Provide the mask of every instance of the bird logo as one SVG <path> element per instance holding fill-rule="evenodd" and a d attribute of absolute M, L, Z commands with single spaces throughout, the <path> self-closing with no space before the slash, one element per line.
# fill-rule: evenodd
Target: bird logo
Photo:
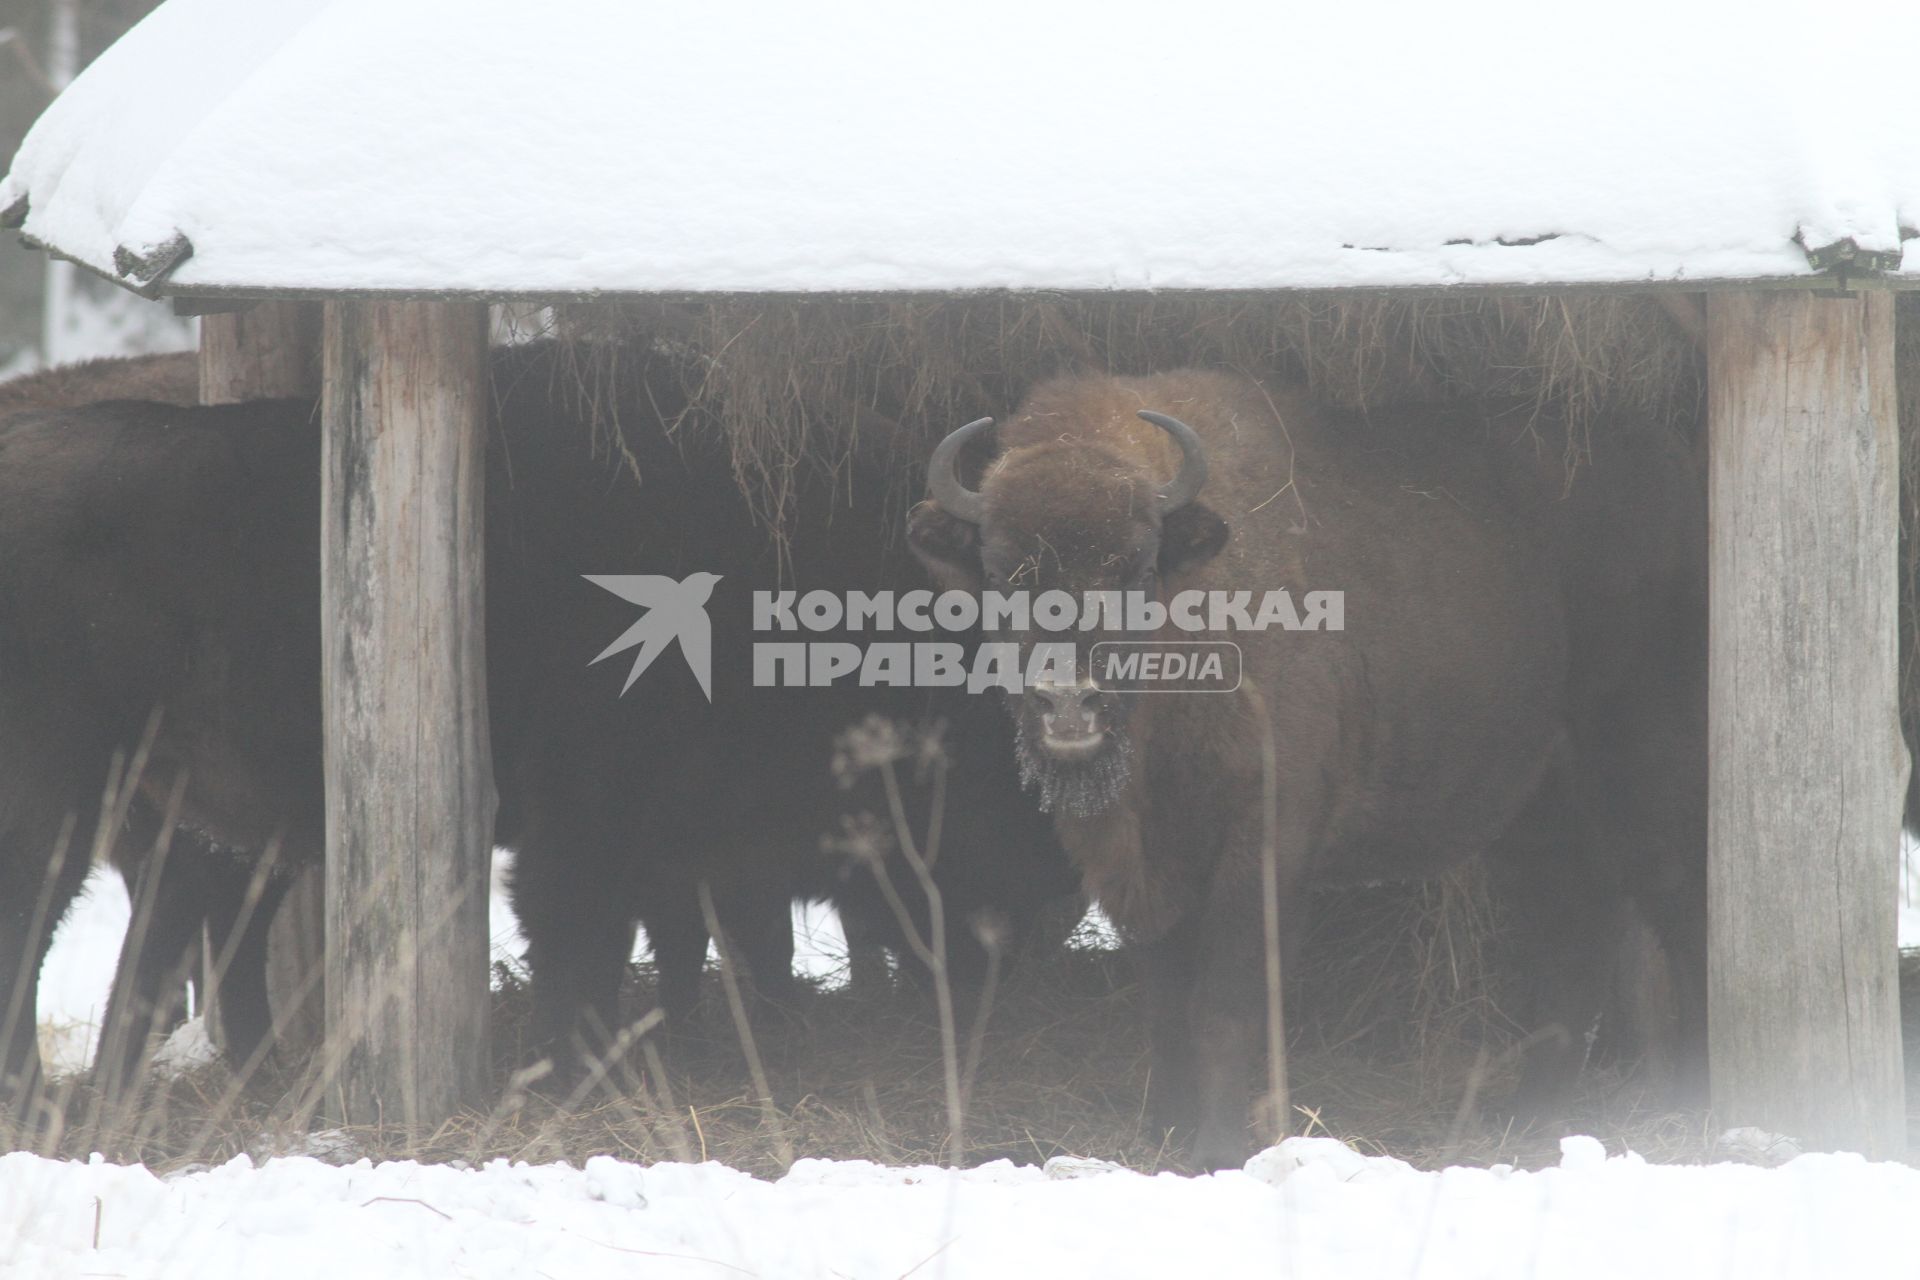
<path fill-rule="evenodd" d="M 622 691 L 622 697 L 669 644 L 677 639 L 688 667 L 711 703 L 711 623 L 704 609 L 721 575 L 698 571 L 679 581 L 665 575 L 584 575 L 588 581 L 645 610 L 641 618 L 591 661 L 590 666 L 630 648 L 639 648 Z"/>

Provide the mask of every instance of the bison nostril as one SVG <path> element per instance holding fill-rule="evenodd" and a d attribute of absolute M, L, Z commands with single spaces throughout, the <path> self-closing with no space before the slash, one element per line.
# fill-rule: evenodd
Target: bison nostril
<path fill-rule="evenodd" d="M 1097 721 L 1099 690 L 1090 686 L 1034 685 L 1031 690 L 1040 702 L 1042 727 L 1051 734 L 1063 720 L 1072 732 L 1092 731 Z"/>

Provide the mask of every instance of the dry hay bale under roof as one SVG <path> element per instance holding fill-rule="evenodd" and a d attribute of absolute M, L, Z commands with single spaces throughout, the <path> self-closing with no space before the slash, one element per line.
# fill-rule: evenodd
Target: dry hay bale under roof
<path fill-rule="evenodd" d="M 1358 408 L 1462 398 L 1528 401 L 1571 416 L 1576 442 L 1601 409 L 1668 424 L 1697 418 L 1703 379 L 1702 356 L 1661 297 L 1646 294 L 1385 296 L 1319 293 L 1115 295 L 990 293 L 964 296 L 857 300 L 777 296 L 678 301 L 577 303 L 560 308 L 558 333 L 594 355 L 580 366 L 604 371 L 621 345 L 641 340 L 689 357 L 694 405 L 730 439 L 736 473 L 769 521 L 779 523 L 798 464 L 838 468 L 853 451 L 878 448 L 894 463 L 920 463 L 941 433 L 976 416 L 1007 413 L 1034 383 L 1057 373 L 1097 371 L 1138 374 L 1191 365 L 1298 378 L 1331 403 Z"/>
<path fill-rule="evenodd" d="M 1417 1062 L 1437 1074 L 1482 1050 L 1501 1055 L 1524 1038 L 1525 1028 L 1515 1014 L 1524 1012 L 1527 959 L 1511 928 L 1510 911 L 1486 859 L 1474 859 L 1434 879 L 1320 888 L 1313 892 L 1310 925 L 1289 981 L 1288 1031 L 1295 1044 L 1330 1052 L 1350 1052 L 1366 1058 Z"/>

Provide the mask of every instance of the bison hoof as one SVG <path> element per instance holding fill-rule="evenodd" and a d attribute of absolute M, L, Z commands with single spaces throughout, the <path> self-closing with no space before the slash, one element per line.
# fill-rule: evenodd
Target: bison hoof
<path fill-rule="evenodd" d="M 1250 1143 L 1244 1129 L 1221 1132 L 1203 1130 L 1194 1141 L 1191 1158 L 1192 1164 L 1198 1171 L 1208 1173 L 1242 1168 L 1252 1153 Z"/>

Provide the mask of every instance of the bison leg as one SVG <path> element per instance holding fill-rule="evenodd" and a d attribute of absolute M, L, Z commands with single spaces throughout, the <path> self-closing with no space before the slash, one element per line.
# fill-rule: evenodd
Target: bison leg
<path fill-rule="evenodd" d="M 527 944 L 526 956 L 531 975 L 531 1045 L 536 1055 L 552 1058 L 556 1083 L 570 1083 L 588 1058 L 603 1050 L 620 1024 L 617 995 L 633 948 L 634 922 L 622 894 L 607 887 L 620 883 L 610 872 L 597 880 L 594 872 L 532 847 L 516 851 L 510 885 L 513 905 Z"/>
<path fill-rule="evenodd" d="M 841 894 L 833 900 L 847 949 L 850 988 L 858 995 L 877 996 L 891 988 L 892 974 L 889 958 L 889 933 L 876 918 L 868 904 L 864 900 Z"/>
<path fill-rule="evenodd" d="M 157 852 L 141 861 L 134 889 L 137 917 L 128 931 L 110 997 L 97 1073 L 109 1098 L 117 1095 L 134 1080 L 153 1033 L 169 1031 L 176 1023 L 188 975 L 196 970 L 202 955 L 203 927 L 218 969 L 220 1021 L 227 1055 L 237 1069 L 247 1069 L 271 1041 L 272 1017 L 267 993 L 266 946 L 273 913 L 288 885 L 190 831 L 178 829 L 164 855 Z"/>
<path fill-rule="evenodd" d="M 1644 860 L 1627 870 L 1630 905 L 1656 945 L 1642 948 L 1641 964 L 1624 978 L 1639 980 L 1620 994 L 1640 1017 L 1641 1047 L 1649 1064 L 1652 1084 L 1675 1106 L 1705 1105 L 1707 1092 L 1707 985 L 1706 888 L 1704 878 L 1704 814 L 1699 821 L 1678 820 L 1665 832 L 1640 839 L 1634 847 Z"/>
<path fill-rule="evenodd" d="M 619 992 L 634 945 L 634 923 L 623 916 L 576 920 L 581 936 L 563 940 L 561 945 L 537 945 L 529 938 L 528 959 L 532 972 L 533 1042 L 538 1052 L 553 1059 L 556 1083 L 571 1084 L 593 1063 L 604 1061 L 624 1024 L 619 1014 Z"/>
<path fill-rule="evenodd" d="M 1598 833 L 1576 800 L 1569 765 L 1563 762 L 1548 773 L 1535 797 L 1495 850 L 1495 859 L 1533 983 L 1532 1034 L 1513 1108 L 1521 1116 L 1535 1115 L 1565 1101 L 1588 1064 L 1607 1009 L 1620 942 L 1625 933 L 1624 901 L 1615 871 L 1606 865 Z"/>
<path fill-rule="evenodd" d="M 763 1002 L 790 1008 L 797 993 L 793 969 L 794 946 L 792 908 L 793 894 L 788 886 L 776 883 L 737 887 L 715 895 L 714 909 L 728 941 L 730 954 L 745 970 L 754 992 Z"/>
<path fill-rule="evenodd" d="M 1198 957 L 1198 925 L 1188 918 L 1139 949 L 1147 1007 L 1151 1061 L 1146 1110 L 1161 1134 L 1172 1132 L 1183 1139 L 1198 1126 L 1199 1110 L 1189 1007 L 1193 994 Z"/>
<path fill-rule="evenodd" d="M 1600 818 L 1611 859 L 1623 867 L 1623 887 L 1660 942 L 1671 981 L 1674 1013 L 1664 1050 L 1676 1103 L 1704 1103 L 1706 1090 L 1707 1016 L 1706 762 L 1704 697 L 1683 675 L 1671 697 L 1647 696 L 1619 729 L 1598 744 L 1605 753 L 1594 782 L 1606 784 L 1606 795 L 1595 797 L 1589 806 Z"/>
<path fill-rule="evenodd" d="M 1243 837 L 1227 851 L 1211 889 L 1200 933 L 1197 980 L 1193 1006 L 1193 1038 L 1199 1121 L 1193 1148 L 1194 1163 L 1206 1170 L 1240 1167 L 1251 1152 L 1248 1123 L 1249 1092 L 1254 1066 L 1263 1059 L 1269 1002 L 1262 866 L 1264 840 Z M 1284 827 L 1277 837 L 1278 883 L 1278 938 L 1281 975 L 1292 969 L 1304 930 L 1304 896 L 1298 891 L 1294 869 L 1304 865 L 1305 833 Z"/>
<path fill-rule="evenodd" d="M 1208 1171 L 1239 1166 L 1250 1153 L 1248 1110 L 1253 1067 L 1263 1057 L 1267 1015 L 1266 948 L 1261 871 L 1265 839 L 1231 835 L 1203 905 L 1146 948 L 1146 973 L 1153 1061 L 1148 1102 L 1156 1123 L 1189 1140 L 1193 1164 Z M 1292 965 L 1302 931 L 1303 896 L 1297 891 L 1298 869 L 1303 864 L 1304 832 L 1290 824 L 1276 836 L 1282 974 Z"/>
<path fill-rule="evenodd" d="M 698 1007 L 710 938 L 696 893 L 688 892 L 662 896 L 642 915 L 655 965 L 659 1004 L 671 1029 L 687 1027 Z"/>
<path fill-rule="evenodd" d="M 268 982 L 268 945 L 274 917 L 291 886 L 291 878 L 270 873 L 213 850 L 195 852 L 209 860 L 206 921 L 218 990 L 218 1010 L 226 1054 L 236 1069 L 244 1072 L 255 1067 L 272 1045 L 274 1025 Z"/>

